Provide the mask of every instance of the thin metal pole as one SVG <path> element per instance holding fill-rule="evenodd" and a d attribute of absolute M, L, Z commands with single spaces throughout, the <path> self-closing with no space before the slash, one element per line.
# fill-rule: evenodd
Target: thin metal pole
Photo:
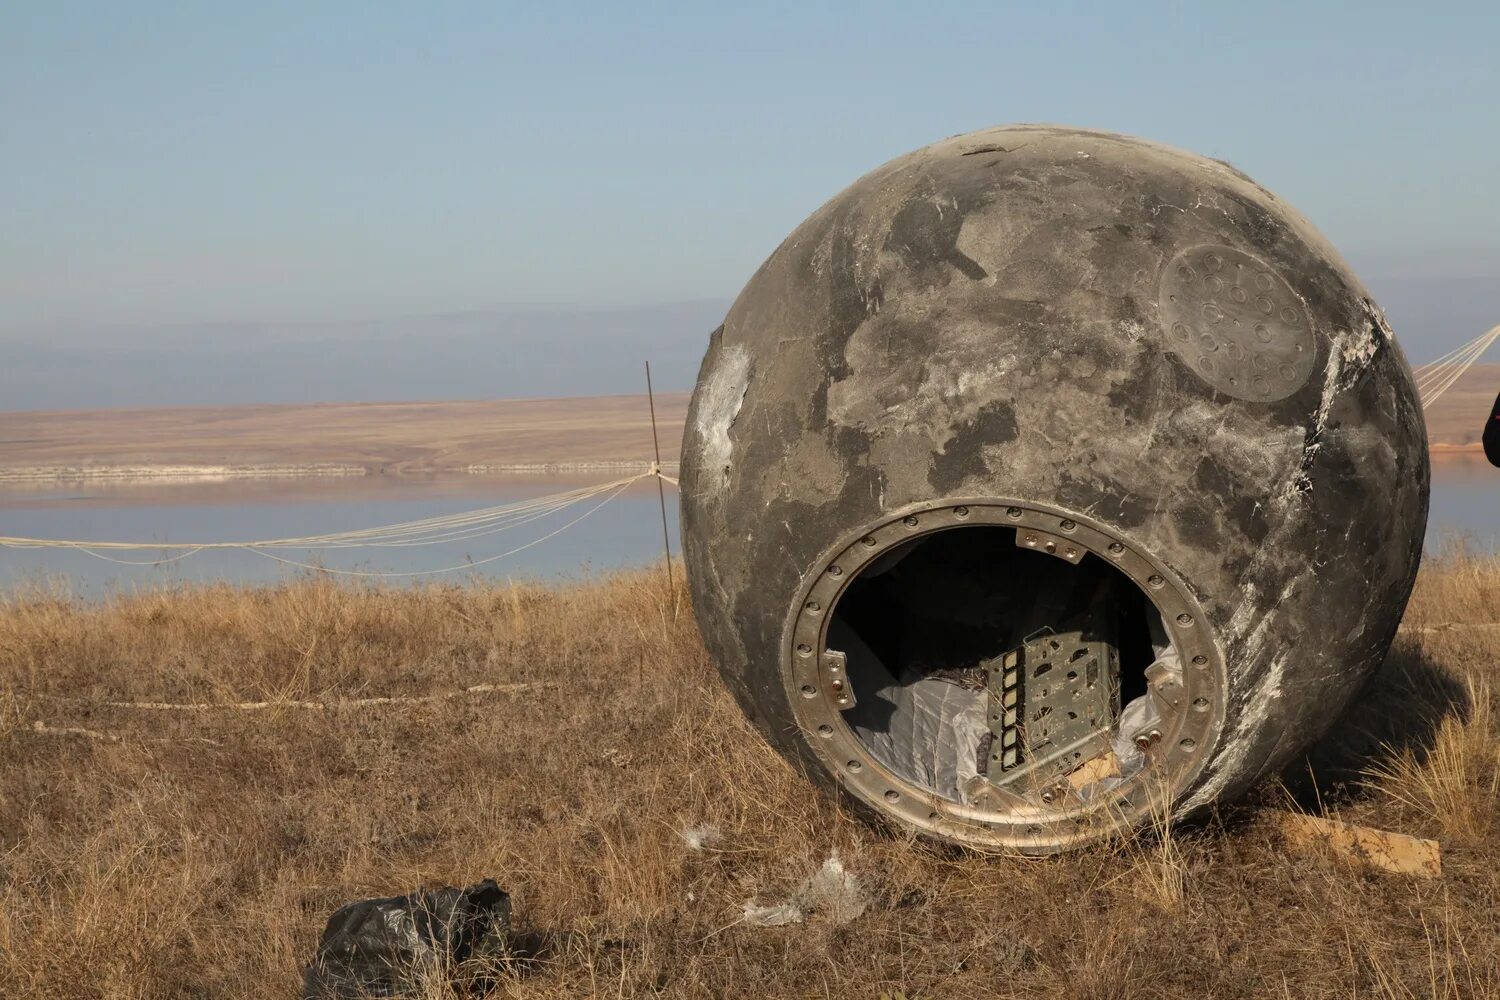
<path fill-rule="evenodd" d="M 650 363 L 646 360 L 645 367 L 655 458 L 655 464 L 661 512 L 666 571 L 671 605 L 675 608 L 675 582 L 672 570 L 668 521 L 664 492 L 664 484 L 661 474 L 661 459 L 650 367 Z"/>

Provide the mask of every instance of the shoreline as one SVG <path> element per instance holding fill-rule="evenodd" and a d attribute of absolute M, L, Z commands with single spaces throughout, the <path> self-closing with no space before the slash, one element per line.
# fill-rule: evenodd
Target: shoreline
<path fill-rule="evenodd" d="M 511 400 L 296 404 L 250 406 L 0 412 L 0 490 L 142 485 L 165 489 L 193 485 L 314 482 L 419 483 L 439 477 L 457 480 L 495 475 L 530 477 L 578 475 L 610 479 L 650 470 L 655 440 L 660 440 L 663 469 L 673 470 L 688 415 L 689 392 L 658 393 L 655 430 L 645 395 Z M 1500 364 L 1470 372 L 1426 417 L 1430 457 L 1441 469 L 1485 462 L 1470 413 L 1488 412 Z"/>
<path fill-rule="evenodd" d="M 1462 445 L 1443 443 L 1429 445 L 1429 456 L 1434 460 L 1440 460 L 1448 458 L 1460 458 L 1467 459 L 1476 457 L 1484 459 L 1484 448 L 1482 442 L 1473 442 Z"/>
<path fill-rule="evenodd" d="M 0 488 L 103 484 L 207 484 L 254 480 L 387 478 L 401 480 L 417 480 L 439 476 L 529 475 L 544 476 L 577 473 L 647 473 L 655 463 L 644 459 L 620 461 L 583 461 L 480 463 L 452 467 L 375 469 L 362 465 L 339 463 L 202 465 L 178 464 L 155 464 L 0 467 Z M 669 472 L 678 467 L 676 461 L 663 461 L 662 468 Z"/>
<path fill-rule="evenodd" d="M 585 473 L 649 473 L 654 463 L 648 459 L 624 460 L 578 460 L 482 463 L 447 466 L 390 466 L 375 468 L 366 465 L 334 462 L 200 465 L 181 463 L 147 463 L 84 465 L 41 465 L 0 467 L 0 489 L 101 484 L 187 485 L 255 481 L 328 479 L 375 479 L 414 481 L 437 477 L 479 477 L 493 475 L 545 476 Z M 1436 443 L 1429 447 L 1429 456 L 1434 463 L 1486 461 L 1481 443 L 1461 444 Z M 676 472 L 680 462 L 669 460 L 660 463 L 664 472 Z"/>

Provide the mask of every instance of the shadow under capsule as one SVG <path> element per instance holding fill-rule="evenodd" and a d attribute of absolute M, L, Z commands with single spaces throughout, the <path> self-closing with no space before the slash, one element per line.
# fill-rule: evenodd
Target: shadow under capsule
<path fill-rule="evenodd" d="M 1430 656 L 1420 643 L 1409 637 L 1400 637 L 1381 665 L 1326 735 L 1284 769 L 1279 780 L 1298 805 L 1312 810 L 1330 801 L 1358 799 L 1371 772 L 1409 752 L 1421 763 L 1427 759 L 1442 723 L 1451 716 L 1466 721 L 1471 709 L 1469 692 L 1459 675 Z"/>

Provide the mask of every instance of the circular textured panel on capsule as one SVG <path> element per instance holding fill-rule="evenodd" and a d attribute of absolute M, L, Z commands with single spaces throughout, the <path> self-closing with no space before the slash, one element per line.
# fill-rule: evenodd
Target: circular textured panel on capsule
<path fill-rule="evenodd" d="M 1244 400 L 1270 402 L 1288 397 L 1307 381 L 1316 363 L 1315 339 L 1302 303 L 1285 280 L 1260 259 L 1230 247 L 1207 245 L 1184 249 L 1171 260 L 1162 275 L 1160 293 L 1162 328 L 1168 349 L 1217 391 Z"/>

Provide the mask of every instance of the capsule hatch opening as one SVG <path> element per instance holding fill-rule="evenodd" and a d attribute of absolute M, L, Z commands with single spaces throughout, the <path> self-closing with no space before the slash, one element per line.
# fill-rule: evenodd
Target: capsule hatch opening
<path fill-rule="evenodd" d="M 1148 680 L 1181 667 L 1154 605 L 1129 577 L 1093 553 L 1056 551 L 1010 527 L 978 525 L 953 528 L 906 541 L 861 569 L 832 609 L 826 653 L 841 665 L 850 696 L 839 703 L 845 719 L 875 759 L 899 777 L 953 802 L 996 808 L 1026 804 L 1053 807 L 1105 792 L 1141 769 L 1163 724 Z"/>

